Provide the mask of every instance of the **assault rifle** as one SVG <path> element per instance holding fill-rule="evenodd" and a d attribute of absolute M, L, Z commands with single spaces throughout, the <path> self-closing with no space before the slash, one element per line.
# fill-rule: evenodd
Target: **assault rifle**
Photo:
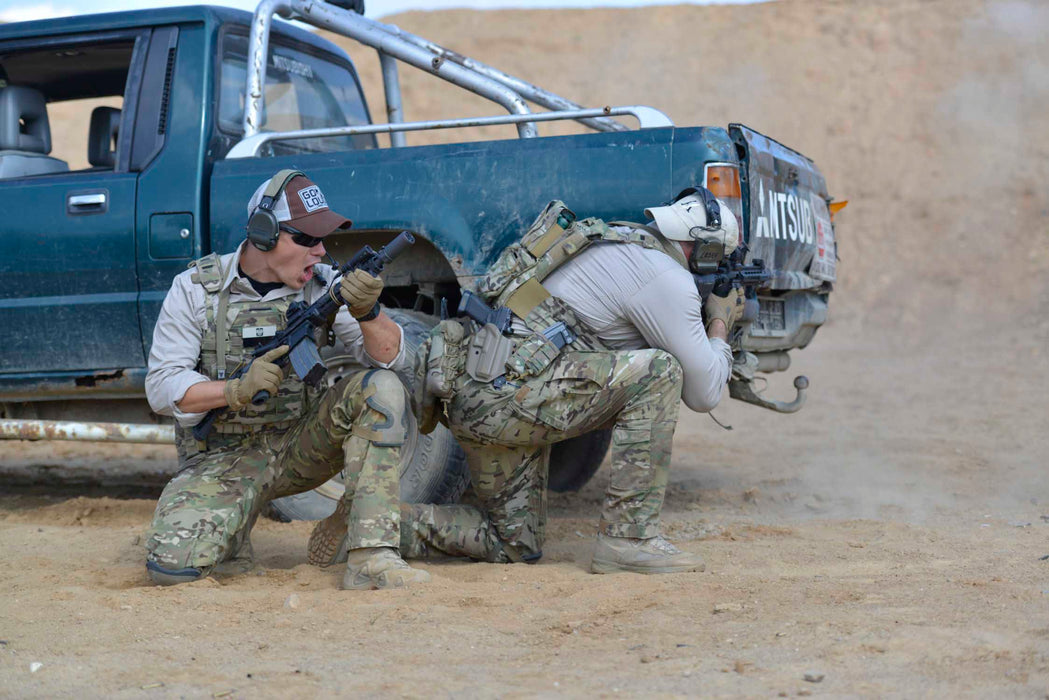
<path fill-rule="evenodd" d="M 337 270 L 338 274 L 333 278 L 326 293 L 312 304 L 300 301 L 290 305 L 286 314 L 286 326 L 269 341 L 257 347 L 253 352 L 253 359 L 281 346 L 287 345 L 291 348 L 288 353 L 276 361 L 277 366 L 283 366 L 290 362 L 295 373 L 303 382 L 316 387 L 328 370 L 320 356 L 314 338 L 315 329 L 325 326 L 343 303 L 337 285 L 341 276 L 348 272 L 361 269 L 377 277 L 388 264 L 416 241 L 410 232 L 402 231 L 395 239 L 377 252 L 367 245 Z M 198 440 L 204 440 L 209 434 L 218 415 L 227 410 L 227 407 L 211 409 L 193 429 L 193 435 Z M 252 399 L 252 405 L 263 405 L 270 397 L 269 391 L 261 390 Z M 229 375 L 227 379 L 235 379 L 245 374 L 250 366 L 248 362 Z"/>
<path fill-rule="evenodd" d="M 741 246 L 729 256 L 718 262 L 716 266 L 711 265 L 708 270 L 692 274 L 701 298 L 704 302 L 712 292 L 718 296 L 725 296 L 734 288 L 742 287 L 747 299 L 755 299 L 757 289 L 766 286 L 772 278 L 772 274 L 761 259 L 754 259 L 750 265 L 744 264 L 745 248 Z"/>
<path fill-rule="evenodd" d="M 754 259 L 750 265 L 744 264 L 747 248 L 745 244 L 741 244 L 732 254 L 717 261 L 699 265 L 699 272 L 692 271 L 693 278 L 702 301 L 705 302 L 711 293 L 720 296 L 725 296 L 734 288 L 743 288 L 745 303 L 744 311 L 733 329 L 729 329 L 733 344 L 738 341 L 746 327 L 758 319 L 760 307 L 757 297 L 757 289 L 768 285 L 772 277 L 771 272 L 761 259 Z"/>

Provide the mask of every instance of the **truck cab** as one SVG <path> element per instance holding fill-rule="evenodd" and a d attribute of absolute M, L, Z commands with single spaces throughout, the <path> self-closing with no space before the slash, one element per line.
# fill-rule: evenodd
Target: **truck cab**
<path fill-rule="evenodd" d="M 9 332 L 0 367 L 0 379 L 8 399 L 73 398 L 82 393 L 114 397 L 140 395 L 152 327 L 172 277 L 194 259 L 210 251 L 208 183 L 213 165 L 241 138 L 248 41 L 247 13 L 217 8 L 191 7 L 2 25 L 0 33 L 0 195 L 9 201 L 0 243 L 0 322 Z M 288 23 L 279 23 L 273 32 L 266 90 L 268 126 L 276 130 L 334 127 L 371 123 L 353 64 L 336 46 Z M 374 135 L 319 138 L 270 147 L 268 154 L 288 155 L 375 148 Z"/>

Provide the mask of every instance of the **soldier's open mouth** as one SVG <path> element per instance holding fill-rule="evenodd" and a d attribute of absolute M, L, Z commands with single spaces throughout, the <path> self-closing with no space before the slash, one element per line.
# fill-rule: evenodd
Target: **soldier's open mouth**
<path fill-rule="evenodd" d="M 305 268 L 303 273 L 300 278 L 303 284 L 309 282 L 312 278 L 314 274 L 312 265 Z"/>

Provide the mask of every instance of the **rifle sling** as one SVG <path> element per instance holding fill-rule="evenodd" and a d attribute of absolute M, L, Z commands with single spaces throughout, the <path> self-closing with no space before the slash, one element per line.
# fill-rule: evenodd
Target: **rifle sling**
<path fill-rule="evenodd" d="M 230 285 L 223 288 L 219 294 L 216 322 L 215 350 L 216 356 L 217 379 L 222 380 L 226 379 L 226 354 L 228 343 L 227 337 L 228 327 L 228 320 L 227 316 L 230 291 Z M 225 281 L 227 270 L 223 268 L 221 272 L 221 278 Z"/>

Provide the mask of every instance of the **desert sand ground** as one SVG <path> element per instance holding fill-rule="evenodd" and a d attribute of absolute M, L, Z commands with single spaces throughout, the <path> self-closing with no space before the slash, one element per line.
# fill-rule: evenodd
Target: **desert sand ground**
<path fill-rule="evenodd" d="M 801 150 L 822 166 L 833 194 L 852 203 L 837 217 L 842 262 L 830 320 L 787 373 L 772 377 L 770 393 L 786 397 L 796 372 L 811 379 L 808 406 L 797 415 L 778 415 L 726 399 L 714 413 L 731 431 L 686 410 L 678 431 L 664 520 L 670 538 L 707 558 L 707 572 L 659 577 L 590 575 L 586 570 L 604 483 L 602 472 L 581 493 L 552 496 L 549 544 L 538 566 L 428 563 L 433 583 L 406 591 L 354 593 L 335 590 L 340 574 L 304 564 L 309 523 L 259 522 L 253 539 L 260 566 L 255 571 L 163 590 L 146 584 L 141 539 L 154 505 L 147 499 L 17 493 L 0 496 L 0 695 L 19 698 L 76 695 L 119 697 L 445 696 L 628 695 L 739 697 L 1046 697 L 1049 693 L 1049 487 L 1046 388 L 1049 375 L 1049 193 L 1049 8 L 1039 2 L 962 0 L 847 2 L 786 0 L 766 5 L 629 10 L 411 13 L 391 19 L 396 24 L 590 105 L 652 103 L 681 124 L 746 123 Z M 170 452 L 157 448 L 8 443 L 0 446 L 0 476 L 35 470 L 77 478 L 138 471 L 154 483 L 173 466 Z M 403 72 L 409 119 L 495 112 L 432 89 L 432 78 Z M 365 77 L 374 111 L 381 111 L 377 80 Z M 364 72 L 378 62 L 357 50 Z"/>

